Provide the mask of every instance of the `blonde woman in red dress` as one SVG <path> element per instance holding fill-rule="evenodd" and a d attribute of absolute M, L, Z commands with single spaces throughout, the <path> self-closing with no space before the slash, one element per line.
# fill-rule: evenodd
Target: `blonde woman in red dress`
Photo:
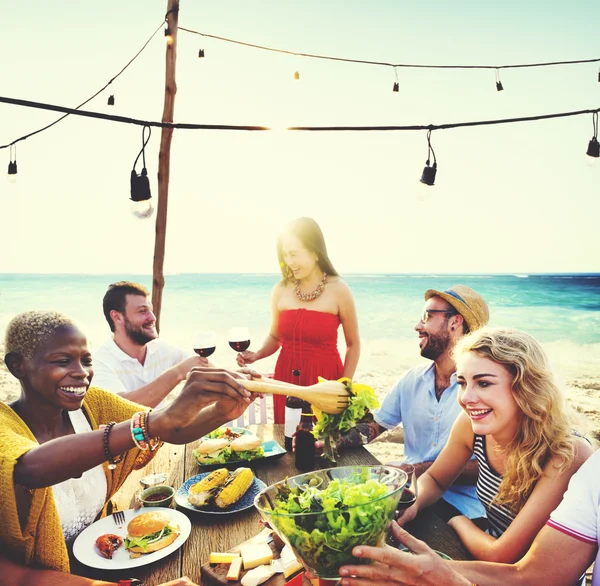
<path fill-rule="evenodd" d="M 302 217 L 291 222 L 278 237 L 277 252 L 283 279 L 273 287 L 271 299 L 272 313 L 272 325 L 268 336 L 256 352 L 246 351 L 239 354 L 237 359 L 240 366 L 245 366 L 272 355 L 281 347 L 274 374 L 275 379 L 307 387 L 318 382 L 318 377 L 334 380 L 344 377 L 353 378 L 360 355 L 360 345 L 357 316 L 353 296 L 349 287 L 340 277 L 329 259 L 323 234 L 319 226 L 312 218 Z M 294 430 L 300 415 L 298 399 L 274 396 L 274 423 L 286 423 L 286 437 L 290 437 L 289 428 Z M 342 362 L 337 346 L 337 333 L 341 324 L 347 348 Z"/>

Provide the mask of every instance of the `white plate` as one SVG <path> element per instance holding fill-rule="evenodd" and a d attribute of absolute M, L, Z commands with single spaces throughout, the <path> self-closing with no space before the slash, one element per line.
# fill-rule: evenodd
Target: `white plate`
<path fill-rule="evenodd" d="M 132 510 L 124 511 L 125 522 L 121 528 L 115 524 L 112 515 L 101 519 L 85 529 L 76 539 L 73 546 L 73 552 L 78 561 L 90 567 L 106 570 L 134 568 L 146 565 L 164 558 L 179 548 L 189 537 L 191 530 L 191 523 L 187 516 L 177 510 L 160 507 L 142 508 L 136 511 Z M 180 533 L 173 543 L 158 551 L 148 554 L 144 554 L 132 560 L 123 545 L 115 551 L 112 559 L 106 559 L 97 552 L 95 545 L 96 539 L 102 535 L 111 533 L 125 538 L 127 534 L 127 525 L 135 516 L 147 512 L 160 512 L 165 513 L 180 526 Z"/>

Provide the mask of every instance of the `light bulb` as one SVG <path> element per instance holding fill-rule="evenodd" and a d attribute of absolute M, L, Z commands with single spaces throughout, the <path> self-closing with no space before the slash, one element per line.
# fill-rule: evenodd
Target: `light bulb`
<path fill-rule="evenodd" d="M 147 219 L 151 217 L 154 212 L 154 208 L 150 199 L 142 200 L 143 201 L 132 202 L 131 207 L 131 213 L 139 219 Z"/>

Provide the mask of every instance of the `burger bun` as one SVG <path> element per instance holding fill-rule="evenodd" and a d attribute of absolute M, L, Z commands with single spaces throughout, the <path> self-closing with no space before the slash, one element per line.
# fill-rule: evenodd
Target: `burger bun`
<path fill-rule="evenodd" d="M 222 438 L 217 438 L 215 439 L 210 439 L 202 441 L 196 448 L 196 452 L 201 455 L 205 455 L 222 450 L 229 445 L 229 440 Z"/>
<path fill-rule="evenodd" d="M 262 443 L 261 439 L 254 435 L 249 434 L 243 435 L 236 439 L 231 442 L 230 446 L 233 451 L 238 452 L 253 450 L 259 447 Z"/>
<path fill-rule="evenodd" d="M 152 512 L 143 513 L 138 515 L 131 520 L 127 527 L 128 536 L 139 538 L 158 532 L 171 523 L 170 517 L 163 512 L 159 511 L 150 511 Z"/>

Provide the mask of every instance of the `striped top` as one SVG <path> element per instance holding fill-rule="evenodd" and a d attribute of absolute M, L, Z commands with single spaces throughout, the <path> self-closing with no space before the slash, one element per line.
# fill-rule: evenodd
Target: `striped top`
<path fill-rule="evenodd" d="M 478 497 L 482 503 L 486 510 L 488 521 L 488 528 L 489 534 L 497 538 L 503 534 L 516 516 L 508 507 L 491 502 L 497 494 L 502 480 L 502 476 L 496 473 L 491 467 L 488 461 L 485 448 L 486 446 L 485 436 L 475 435 L 474 444 L 474 453 L 477 459 L 479 466 L 478 478 L 476 488 Z"/>

